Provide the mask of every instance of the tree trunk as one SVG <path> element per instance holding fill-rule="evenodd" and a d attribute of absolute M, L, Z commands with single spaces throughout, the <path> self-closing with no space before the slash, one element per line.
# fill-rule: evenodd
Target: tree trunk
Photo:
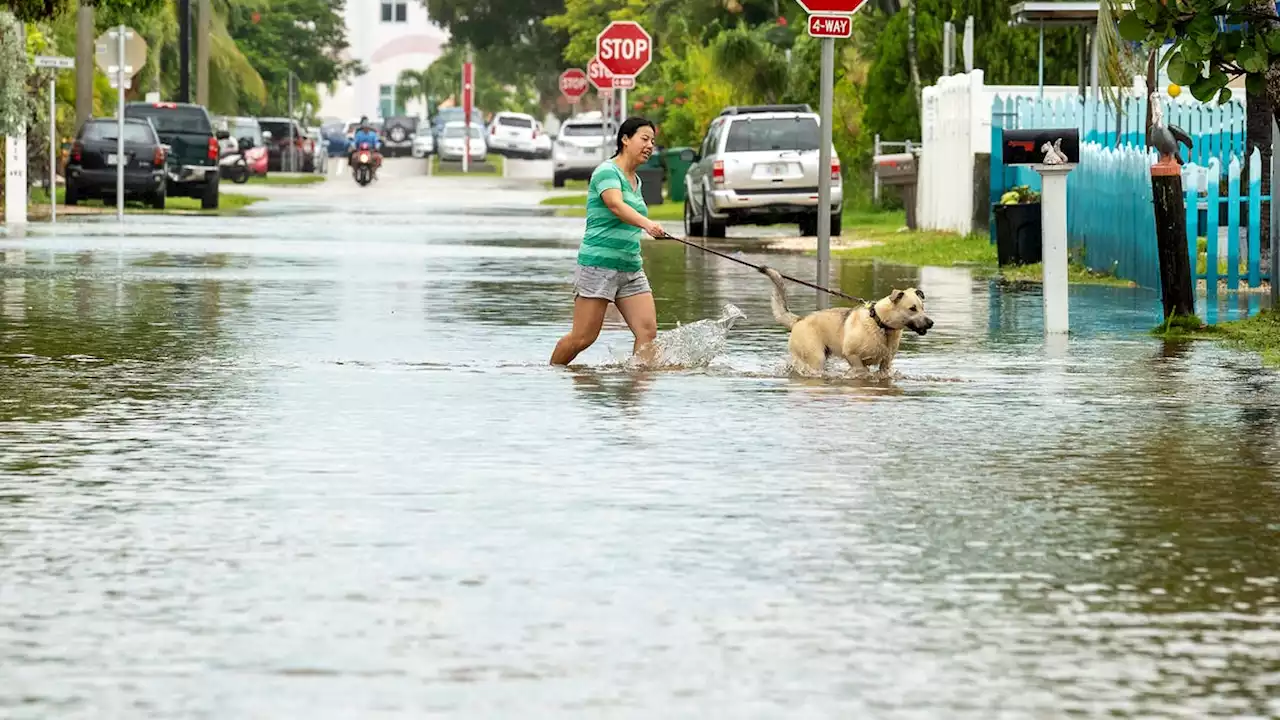
<path fill-rule="evenodd" d="M 1186 231 L 1185 197 L 1183 193 L 1181 178 L 1181 166 L 1173 162 L 1156 164 L 1151 171 L 1163 311 L 1165 320 L 1174 315 L 1191 316 L 1195 311 L 1193 289 Z"/>
<path fill-rule="evenodd" d="M 918 112 L 922 111 L 921 84 L 919 69 L 917 48 L 916 21 L 916 0 L 905 0 L 908 13 L 907 51 L 911 83 L 914 96 L 917 101 Z"/>

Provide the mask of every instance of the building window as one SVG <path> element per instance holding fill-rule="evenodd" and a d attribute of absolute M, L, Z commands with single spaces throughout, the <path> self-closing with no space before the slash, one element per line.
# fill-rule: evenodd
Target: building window
<path fill-rule="evenodd" d="M 379 85 L 379 109 L 380 117 L 385 118 L 396 116 L 400 116 L 405 114 L 406 98 L 395 97 L 395 103 L 393 108 L 392 103 L 394 89 L 392 85 Z"/>
<path fill-rule="evenodd" d="M 407 22 L 407 0 L 382 0 L 381 5 L 381 21 L 403 23 Z"/>

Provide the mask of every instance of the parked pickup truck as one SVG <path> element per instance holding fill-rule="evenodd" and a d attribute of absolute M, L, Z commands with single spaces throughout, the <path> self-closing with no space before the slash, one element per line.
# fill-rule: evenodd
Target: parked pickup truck
<path fill-rule="evenodd" d="M 125 104 L 125 117 L 149 119 L 163 143 L 169 146 L 167 169 L 168 174 L 167 195 L 199 198 L 203 209 L 217 209 L 219 202 L 219 163 L 220 151 L 219 134 L 230 137 L 225 131 L 215 134 L 209 113 L 204 106 L 195 104 L 164 102 L 155 103 L 131 102 Z"/>

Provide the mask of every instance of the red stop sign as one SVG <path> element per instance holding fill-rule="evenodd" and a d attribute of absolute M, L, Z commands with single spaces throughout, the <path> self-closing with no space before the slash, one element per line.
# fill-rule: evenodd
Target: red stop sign
<path fill-rule="evenodd" d="M 614 21 L 597 36 L 597 57 L 606 69 L 616 76 L 633 77 L 639 74 L 650 64 L 652 57 L 652 40 L 649 34 L 637 23 L 630 21 Z"/>
<path fill-rule="evenodd" d="M 559 79 L 559 86 L 561 91 L 570 102 L 576 102 L 581 96 L 585 94 L 588 88 L 588 82 L 586 72 L 576 68 L 572 68 L 563 72 Z"/>
<path fill-rule="evenodd" d="M 612 73 L 599 61 L 598 56 L 592 58 L 587 65 L 587 73 L 590 83 L 598 90 L 612 90 Z"/>
<path fill-rule="evenodd" d="M 796 0 L 808 14 L 852 14 L 858 12 L 865 4 L 867 0 Z M 841 37 L 848 37 L 846 34 Z"/>

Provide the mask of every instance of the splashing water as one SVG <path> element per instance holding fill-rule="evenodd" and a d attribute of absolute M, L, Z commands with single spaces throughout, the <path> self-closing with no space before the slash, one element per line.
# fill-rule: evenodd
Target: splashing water
<path fill-rule="evenodd" d="M 687 325 L 677 324 L 676 328 L 659 333 L 651 344 L 652 360 L 647 362 L 641 357 L 651 351 L 642 350 L 640 355 L 626 354 L 624 358 L 616 349 L 613 354 L 629 369 L 662 369 L 706 367 L 725 347 L 729 332 L 737 320 L 746 317 L 734 304 L 725 304 L 720 318 L 699 320 Z"/>

